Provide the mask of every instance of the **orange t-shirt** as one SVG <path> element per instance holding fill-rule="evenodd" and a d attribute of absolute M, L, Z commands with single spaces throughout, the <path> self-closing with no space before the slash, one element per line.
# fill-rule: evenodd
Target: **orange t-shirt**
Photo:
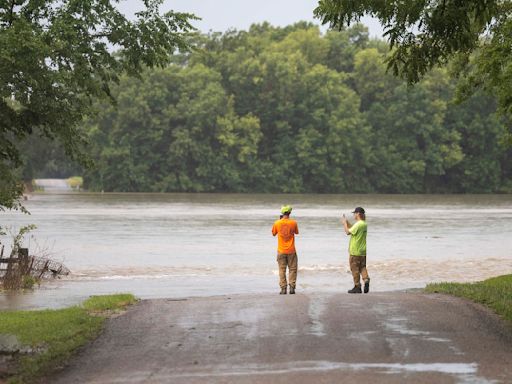
<path fill-rule="evenodd" d="M 297 223 L 295 220 L 283 218 L 275 222 L 272 228 L 272 232 L 273 236 L 278 235 L 278 254 L 289 254 L 296 253 L 295 245 L 294 241 L 295 235 L 299 233 Z"/>

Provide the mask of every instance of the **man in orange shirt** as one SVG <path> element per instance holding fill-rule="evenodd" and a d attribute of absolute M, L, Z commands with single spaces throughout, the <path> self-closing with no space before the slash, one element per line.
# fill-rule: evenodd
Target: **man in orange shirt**
<path fill-rule="evenodd" d="M 278 243 L 277 260 L 279 268 L 280 287 L 281 289 L 280 294 L 287 294 L 287 288 L 286 269 L 288 266 L 289 274 L 289 278 L 290 294 L 295 294 L 298 261 L 295 246 L 295 235 L 299 233 L 298 229 L 297 222 L 289 217 L 293 208 L 288 205 L 281 207 L 282 218 L 274 223 L 272 230 L 272 236 L 278 236 Z"/>

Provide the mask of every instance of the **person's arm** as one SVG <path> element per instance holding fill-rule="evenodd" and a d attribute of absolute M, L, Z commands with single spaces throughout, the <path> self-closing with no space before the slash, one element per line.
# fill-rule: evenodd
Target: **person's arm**
<path fill-rule="evenodd" d="M 275 223 L 272 228 L 272 235 L 275 236 L 276 236 L 278 232 Z"/>
<path fill-rule="evenodd" d="M 293 233 L 298 234 L 299 234 L 298 226 L 299 225 L 295 224 L 295 232 Z"/>
<path fill-rule="evenodd" d="M 343 215 L 342 220 L 342 221 L 344 228 L 345 232 L 347 235 L 351 235 L 350 229 L 352 226 L 350 222 L 346 219 L 345 215 Z"/>

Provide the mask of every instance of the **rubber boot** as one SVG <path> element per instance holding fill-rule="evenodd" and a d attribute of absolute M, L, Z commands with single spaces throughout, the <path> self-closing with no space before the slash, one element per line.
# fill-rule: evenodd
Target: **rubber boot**
<path fill-rule="evenodd" d="M 370 279 L 369 279 L 365 281 L 364 288 L 364 292 L 365 294 L 369 292 L 370 284 Z"/>

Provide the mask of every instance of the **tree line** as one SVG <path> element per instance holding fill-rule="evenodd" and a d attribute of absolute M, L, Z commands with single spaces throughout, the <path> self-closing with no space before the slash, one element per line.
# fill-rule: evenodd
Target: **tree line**
<path fill-rule="evenodd" d="M 450 65 L 431 70 L 413 87 L 386 71 L 385 57 L 394 53 L 384 41 L 369 38 L 367 29 L 360 24 L 343 30 L 323 33 L 313 24 L 301 23 L 281 28 L 264 23 L 252 26 L 249 30 L 191 36 L 189 44 L 196 47 L 192 52 L 176 54 L 167 68 L 146 69 L 138 78 L 124 76 L 110 90 L 117 104 L 99 100 L 94 107 L 95 113 L 82 124 L 89 143 L 85 149 L 96 165 L 87 170 L 68 161 L 57 143 L 35 136 L 20 145 L 26 165 L 20 170 L 26 180 L 35 176 L 67 176 L 71 173 L 84 173 L 86 188 L 93 190 L 136 192 L 242 192 L 339 193 L 483 193 L 512 191 L 511 147 L 504 118 L 496 113 L 496 99 L 478 91 L 461 103 L 453 102 L 458 83 L 450 73 Z"/>

